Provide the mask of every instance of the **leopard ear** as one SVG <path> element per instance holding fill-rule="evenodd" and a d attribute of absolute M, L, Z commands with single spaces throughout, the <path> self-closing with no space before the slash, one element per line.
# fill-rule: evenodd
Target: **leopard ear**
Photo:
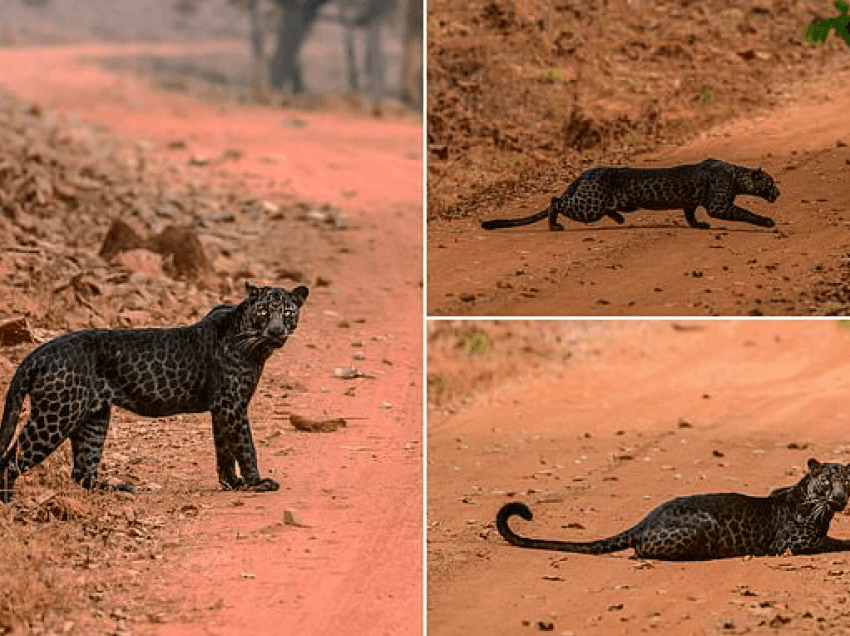
<path fill-rule="evenodd" d="M 292 290 L 291 294 L 295 299 L 299 307 L 302 306 L 307 297 L 309 293 L 309 289 L 305 286 L 300 286 Z"/>
<path fill-rule="evenodd" d="M 245 290 L 248 297 L 252 299 L 257 297 L 261 289 L 251 284 L 248 280 L 245 283 Z"/>
<path fill-rule="evenodd" d="M 818 460 L 814 458 L 809 458 L 807 465 L 810 473 L 816 472 L 823 466 Z"/>

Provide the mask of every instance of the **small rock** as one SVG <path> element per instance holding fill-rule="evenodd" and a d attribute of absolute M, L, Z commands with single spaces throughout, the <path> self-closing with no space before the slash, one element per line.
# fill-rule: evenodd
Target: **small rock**
<path fill-rule="evenodd" d="M 34 339 L 26 318 L 21 316 L 13 318 L 0 322 L 0 346 L 14 346 L 19 344 L 32 343 Z"/>
<path fill-rule="evenodd" d="M 350 379 L 355 378 L 359 376 L 358 370 L 354 367 L 336 367 L 334 370 L 334 377 L 342 379 Z"/>
<path fill-rule="evenodd" d="M 322 420 L 316 420 L 308 418 L 295 414 L 290 414 L 290 422 L 294 428 L 302 431 L 311 432 L 332 432 L 340 428 L 347 426 L 347 421 L 343 418 L 334 418 Z"/>
<path fill-rule="evenodd" d="M 283 513 L 283 521 L 285 525 L 293 526 L 298 527 L 309 527 L 308 525 L 304 524 L 297 513 L 292 509 L 286 508 Z"/>

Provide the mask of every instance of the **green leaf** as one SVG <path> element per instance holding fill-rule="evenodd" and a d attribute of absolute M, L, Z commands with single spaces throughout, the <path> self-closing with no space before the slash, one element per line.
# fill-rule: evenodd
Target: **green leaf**
<path fill-rule="evenodd" d="M 803 39 L 808 42 L 818 44 L 825 44 L 832 26 L 832 20 L 826 20 L 813 23 L 807 26 L 804 32 Z"/>

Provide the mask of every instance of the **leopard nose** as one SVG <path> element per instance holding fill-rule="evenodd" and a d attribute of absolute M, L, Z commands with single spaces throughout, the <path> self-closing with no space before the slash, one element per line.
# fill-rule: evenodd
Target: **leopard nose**
<path fill-rule="evenodd" d="M 266 331 L 269 336 L 274 337 L 280 337 L 286 334 L 286 330 L 284 324 L 280 321 L 276 321 L 268 324 Z"/>

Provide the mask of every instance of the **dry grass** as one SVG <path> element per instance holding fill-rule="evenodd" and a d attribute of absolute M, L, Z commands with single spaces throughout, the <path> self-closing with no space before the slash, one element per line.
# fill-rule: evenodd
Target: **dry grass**
<path fill-rule="evenodd" d="M 473 403 L 479 394 L 490 392 L 495 387 L 522 381 L 529 376 L 557 372 L 558 368 L 598 354 L 602 347 L 614 337 L 646 328 L 647 323 L 636 321 L 602 321 L 508 320 L 472 321 L 429 321 L 428 326 L 428 411 L 453 411 Z"/>

